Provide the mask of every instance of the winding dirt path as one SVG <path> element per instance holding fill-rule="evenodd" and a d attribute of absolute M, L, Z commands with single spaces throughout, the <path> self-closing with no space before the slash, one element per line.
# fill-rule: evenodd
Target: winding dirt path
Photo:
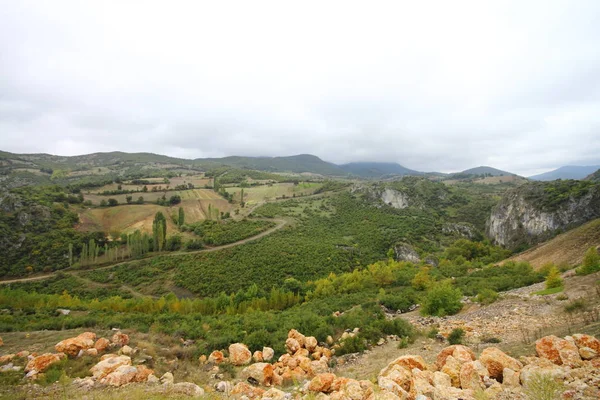
<path fill-rule="evenodd" d="M 59 273 L 67 273 L 76 275 L 80 272 L 85 272 L 109 269 L 134 261 L 150 259 L 156 257 L 172 257 L 192 254 L 213 252 L 234 247 L 245 244 L 249 242 L 254 241 L 269 235 L 283 228 L 288 222 L 286 219 L 268 219 L 268 221 L 277 222 L 276 226 L 271 228 L 256 235 L 243 239 L 239 241 L 223 245 L 203 249 L 192 251 L 181 251 L 158 254 L 152 254 L 151 256 L 137 259 L 131 259 L 110 265 L 87 269 L 77 270 L 72 270 L 68 268 L 51 273 L 32 277 L 12 279 L 8 280 L 0 280 L 0 284 L 6 284 L 33 281 L 48 279 L 53 277 Z"/>

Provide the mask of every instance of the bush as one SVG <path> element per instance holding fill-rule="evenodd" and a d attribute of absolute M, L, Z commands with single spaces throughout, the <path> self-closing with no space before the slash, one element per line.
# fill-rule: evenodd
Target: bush
<path fill-rule="evenodd" d="M 586 302 L 582 299 L 577 299 L 570 302 L 564 306 L 564 310 L 568 313 L 572 313 L 580 311 L 584 311 L 587 307 L 587 306 Z"/>
<path fill-rule="evenodd" d="M 448 337 L 448 340 L 451 345 L 462 344 L 465 333 L 464 329 L 458 328 L 454 328 Z"/>
<path fill-rule="evenodd" d="M 561 277 L 560 272 L 556 266 L 552 266 L 549 271 L 545 281 L 546 289 L 550 289 L 562 287 L 563 285 L 563 281 Z"/>
<path fill-rule="evenodd" d="M 428 291 L 422 304 L 421 313 L 424 315 L 428 315 L 443 316 L 455 314 L 461 310 L 462 306 L 461 300 L 462 294 L 460 290 L 453 287 L 450 282 L 444 281 L 435 285 Z"/>
<path fill-rule="evenodd" d="M 494 302 L 498 299 L 499 296 L 497 292 L 491 289 L 481 289 L 476 297 L 476 301 L 482 304 L 490 304 Z"/>
<path fill-rule="evenodd" d="M 528 399 L 535 400 L 551 400 L 558 399 L 564 389 L 563 384 L 558 382 L 549 374 L 534 373 L 524 387 L 524 391 Z"/>
<path fill-rule="evenodd" d="M 427 336 L 428 338 L 432 339 L 436 339 L 438 334 L 439 334 L 439 329 L 435 327 L 433 327 L 428 331 Z"/>
<path fill-rule="evenodd" d="M 336 351 L 336 355 L 344 355 L 346 354 L 362 352 L 367 349 L 367 345 L 366 340 L 359 335 L 347 338 L 341 342 L 341 347 Z"/>
<path fill-rule="evenodd" d="M 582 275 L 587 275 L 595 272 L 600 271 L 600 256 L 596 247 L 590 247 L 586 252 L 583 262 L 580 268 L 577 269 L 577 274 Z"/>
<path fill-rule="evenodd" d="M 496 337 L 484 336 L 481 340 L 482 343 L 495 343 L 493 344 L 501 343 L 501 339 Z"/>

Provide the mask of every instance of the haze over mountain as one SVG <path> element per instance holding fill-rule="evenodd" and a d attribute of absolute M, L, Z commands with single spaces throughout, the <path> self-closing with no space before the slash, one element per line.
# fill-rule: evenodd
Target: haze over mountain
<path fill-rule="evenodd" d="M 282 2 L 237 4 L 235 16 L 227 3 L 185 2 L 167 6 L 150 1 L 144 4 L 101 2 L 4 2 L 0 19 L 0 94 L 0 141 L 5 150 L 20 153 L 42 152 L 69 155 L 106 151 L 150 152 L 191 159 L 234 155 L 251 156 L 284 156 L 309 153 L 338 164 L 360 161 L 397 162 L 416 170 L 449 172 L 487 164 L 527 176 L 561 165 L 591 165 L 600 151 L 598 104 L 600 100 L 600 54 L 598 48 L 600 5 L 597 1 L 583 1 L 573 8 L 569 2 L 476 2 L 435 4 L 435 13 L 428 4 L 395 2 L 365 6 L 332 2 L 326 4 L 306 2 L 294 8 Z"/>
<path fill-rule="evenodd" d="M 584 179 L 589 175 L 600 169 L 600 165 L 596 165 L 592 166 L 564 166 L 551 171 L 529 177 L 529 179 L 541 181 L 549 181 L 559 179 Z"/>

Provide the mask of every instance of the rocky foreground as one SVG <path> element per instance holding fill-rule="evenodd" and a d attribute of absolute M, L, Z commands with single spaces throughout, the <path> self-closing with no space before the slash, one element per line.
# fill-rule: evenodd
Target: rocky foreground
<path fill-rule="evenodd" d="M 138 350 L 129 346 L 129 336 L 117 331 L 111 339 L 97 338 L 95 333 L 87 332 L 57 343 L 55 347 L 56 353 L 30 354 L 26 351 L 0 357 L 1 371 L 20 371 L 21 367 L 14 365 L 13 361 L 24 358 L 28 360 L 23 371 L 25 379 L 35 382 L 52 366 L 66 359 L 84 356 L 98 357 L 98 361 L 89 371 L 89 377 L 75 379 L 71 384 L 78 395 L 84 396 L 91 391 L 122 390 L 126 394 L 126 386 L 139 385 L 149 394 L 156 393 L 194 397 L 217 396 L 245 399 L 282 399 L 301 398 L 341 400 L 381 399 L 432 400 L 528 399 L 537 391 L 545 391 L 556 396 L 540 398 L 585 399 L 600 399 L 600 340 L 588 335 L 576 334 L 563 338 L 547 335 L 536 342 L 536 356 L 513 358 L 494 346 L 483 350 L 478 358 L 471 348 L 461 345 L 453 345 L 442 349 L 433 364 L 427 364 L 421 356 L 404 355 L 396 359 L 380 371 L 375 380 L 355 380 L 333 374 L 330 368 L 334 354 L 325 343 L 319 344 L 314 337 L 307 337 L 292 329 L 285 344 L 287 352 L 272 363 L 273 349 L 266 347 L 252 354 L 245 344 L 237 343 L 229 346 L 227 358 L 222 350 L 200 358 L 198 367 L 211 368 L 217 378 L 221 367 L 227 364 L 243 367 L 236 382 L 222 380 L 209 387 L 203 387 L 191 382 L 175 382 L 171 371 L 157 377 L 153 370 L 142 364 L 133 365 L 132 356 Z"/>

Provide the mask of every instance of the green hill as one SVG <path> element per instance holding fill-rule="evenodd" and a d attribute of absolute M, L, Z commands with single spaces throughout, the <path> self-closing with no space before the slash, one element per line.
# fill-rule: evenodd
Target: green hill
<path fill-rule="evenodd" d="M 346 174 L 341 168 L 334 164 L 322 160 L 317 156 L 305 154 L 282 157 L 247 157 L 233 156 L 221 158 L 197 159 L 193 161 L 198 162 L 211 162 L 238 168 L 259 170 L 271 172 L 316 173 L 317 174 L 335 176 L 342 176 Z"/>
<path fill-rule="evenodd" d="M 388 175 L 398 175 L 402 176 L 407 175 L 423 175 L 423 173 L 418 171 L 412 170 L 396 163 L 365 162 L 355 162 L 347 164 L 339 165 L 340 168 L 352 175 L 365 178 L 379 178 Z"/>
<path fill-rule="evenodd" d="M 513 173 L 497 169 L 492 167 L 486 166 L 480 166 L 474 168 L 468 169 L 453 175 L 477 175 L 500 176 L 510 176 L 514 175 Z"/>
<path fill-rule="evenodd" d="M 591 174 L 584 179 L 596 182 L 600 182 L 600 169 L 597 170 L 597 171 Z"/>

